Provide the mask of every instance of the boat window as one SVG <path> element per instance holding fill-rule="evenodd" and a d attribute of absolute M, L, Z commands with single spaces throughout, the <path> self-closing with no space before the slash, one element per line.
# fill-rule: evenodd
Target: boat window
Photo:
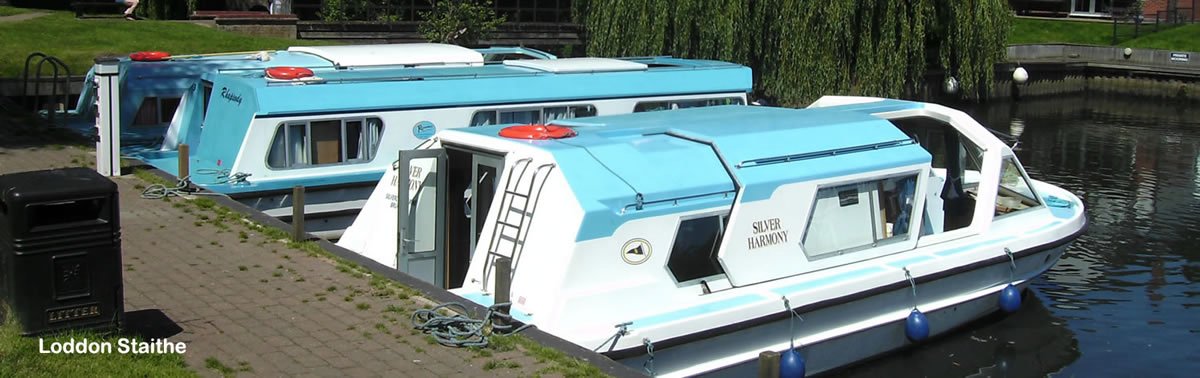
<path fill-rule="evenodd" d="M 984 151 L 959 132 L 951 124 L 929 117 L 909 117 L 891 120 L 898 128 L 914 139 L 932 155 L 931 165 L 934 169 L 934 176 L 929 181 L 928 193 L 939 195 L 941 208 L 934 208 L 939 201 L 928 201 L 927 212 L 942 216 L 934 216 L 929 219 L 943 219 L 940 225 L 931 225 L 931 233 L 955 230 L 969 226 L 974 219 L 975 203 Z"/>
<path fill-rule="evenodd" d="M 915 174 L 823 188 L 818 190 L 803 241 L 804 250 L 807 256 L 813 260 L 857 251 L 891 242 L 907 240 L 913 215 L 913 207 L 917 177 Z"/>
<path fill-rule="evenodd" d="M 517 123 L 532 124 L 546 123 L 554 120 L 593 116 L 597 113 L 594 105 L 568 105 L 531 109 L 527 108 L 519 110 L 484 110 L 476 112 L 472 117 L 470 127 L 487 125 Z"/>
<path fill-rule="evenodd" d="M 540 113 L 540 109 L 535 109 L 533 110 L 501 111 L 499 113 L 499 122 L 502 124 L 532 124 L 539 123 Z"/>
<path fill-rule="evenodd" d="M 689 219 L 681 221 L 668 260 L 668 268 L 678 283 L 725 273 L 717 259 L 717 250 L 724 232 L 725 224 L 725 217 L 720 215 L 713 215 L 700 218 Z"/>
<path fill-rule="evenodd" d="M 157 97 L 145 97 L 136 114 L 133 123 L 134 126 L 154 125 L 158 123 L 158 101 Z"/>
<path fill-rule="evenodd" d="M 593 116 L 596 116 L 596 109 L 590 105 L 586 105 L 584 106 L 570 106 L 548 107 L 543 109 L 543 122 L 549 122 L 554 120 Z"/>
<path fill-rule="evenodd" d="M 202 97 L 203 101 L 202 118 L 206 119 L 207 112 L 211 98 L 213 90 L 213 82 L 204 81 L 202 82 L 203 88 L 203 93 Z M 204 122 L 202 122 L 200 127 L 203 127 Z"/>
<path fill-rule="evenodd" d="M 1040 205 L 1025 175 L 1014 158 L 1010 157 L 1003 161 L 995 208 L 997 216 L 1011 213 L 1031 208 Z"/>
<path fill-rule="evenodd" d="M 701 107 L 725 105 L 744 105 L 743 99 L 739 97 L 723 97 L 719 98 L 692 99 L 665 101 L 650 101 L 640 102 L 635 105 L 634 112 L 644 112 L 697 107 Z"/>
<path fill-rule="evenodd" d="M 496 111 L 492 110 L 486 111 L 479 111 L 474 114 L 470 123 L 469 126 L 480 126 L 491 125 L 496 124 Z"/>
<path fill-rule="evenodd" d="M 145 97 L 137 112 L 133 121 L 133 126 L 140 126 L 161 125 L 169 122 L 180 102 L 180 98 L 171 98 Z"/>
<path fill-rule="evenodd" d="M 382 133 L 382 120 L 373 118 L 363 118 L 301 122 L 294 122 L 280 125 L 272 141 L 267 158 L 268 168 L 289 168 L 342 163 L 358 163 L 372 160 L 376 154 Z"/>

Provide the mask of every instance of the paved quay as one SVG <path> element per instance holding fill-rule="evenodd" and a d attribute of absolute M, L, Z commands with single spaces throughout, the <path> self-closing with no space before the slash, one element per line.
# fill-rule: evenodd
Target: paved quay
<path fill-rule="evenodd" d="M 391 376 L 414 377 L 477 376 L 550 376 L 579 375 L 581 364 L 549 359 L 526 341 L 497 343 L 486 349 L 449 348 L 435 344 L 432 338 L 414 330 L 409 319 L 413 310 L 433 304 L 427 297 L 443 301 L 453 298 L 413 282 L 405 282 L 416 290 L 395 284 L 396 274 L 375 274 L 347 261 L 311 251 L 316 244 L 297 245 L 265 235 L 263 230 L 211 201 L 182 199 L 148 200 L 139 196 L 149 183 L 133 174 L 112 178 L 119 186 L 127 325 L 188 345 L 185 359 L 190 368 L 205 376 L 222 376 L 209 366 L 214 359 L 240 376 Z M 95 154 L 87 145 L 54 144 L 37 137 L 5 135 L 6 122 L 0 121 L 0 174 L 44 169 L 95 165 Z M 587 352 L 535 330 L 529 340 L 587 358 Z M 635 371 L 605 359 L 591 361 L 601 369 L 591 369 L 587 375 L 608 374 L 626 376 Z"/>

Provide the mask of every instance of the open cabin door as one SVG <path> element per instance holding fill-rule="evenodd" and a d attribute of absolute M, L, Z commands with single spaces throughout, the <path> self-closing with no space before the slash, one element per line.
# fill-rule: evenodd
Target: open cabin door
<path fill-rule="evenodd" d="M 446 180 L 448 168 L 445 150 L 441 149 L 400 151 L 398 165 L 400 171 L 408 174 L 398 174 L 398 236 L 397 266 L 400 271 L 441 287 L 446 287 L 446 227 L 444 227 L 446 216 Z"/>

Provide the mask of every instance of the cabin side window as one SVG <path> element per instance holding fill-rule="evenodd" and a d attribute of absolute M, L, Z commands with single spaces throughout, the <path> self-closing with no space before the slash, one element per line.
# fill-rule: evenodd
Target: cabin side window
<path fill-rule="evenodd" d="M 569 105 L 538 108 L 529 108 L 510 110 L 484 110 L 478 111 L 473 115 L 469 127 L 501 124 L 536 124 L 549 122 L 554 120 L 593 116 L 597 114 L 593 105 Z"/>
<path fill-rule="evenodd" d="M 810 260 L 839 255 L 869 248 L 883 244 L 907 239 L 913 214 L 913 207 L 917 178 L 916 174 L 822 188 L 818 190 L 803 241 L 804 251 Z"/>
<path fill-rule="evenodd" d="M 738 97 L 724 97 L 720 98 L 698 99 L 673 100 L 669 101 L 648 101 L 640 102 L 635 105 L 634 112 L 645 112 L 687 108 L 726 105 L 744 105 L 743 99 Z"/>
<path fill-rule="evenodd" d="M 377 152 L 383 129 L 382 121 L 377 117 L 351 119 L 287 122 L 279 126 L 272 141 L 267 161 L 268 168 L 295 168 L 343 163 L 357 163 L 371 161 Z"/>
<path fill-rule="evenodd" d="M 723 215 L 712 215 L 699 218 L 687 219 L 680 222 L 669 257 L 667 267 L 677 282 L 684 282 L 725 273 L 717 258 L 718 247 L 723 236 L 727 218 Z"/>
<path fill-rule="evenodd" d="M 159 125 L 169 123 L 180 103 L 180 98 L 171 98 L 145 97 L 136 114 L 133 123 L 134 126 L 144 126 Z"/>
<path fill-rule="evenodd" d="M 1001 171 L 995 209 L 996 216 L 1012 213 L 1038 206 L 1040 204 L 1030 185 L 1027 177 L 1014 158 L 1010 157 L 1003 160 Z"/>
<path fill-rule="evenodd" d="M 202 119 L 206 120 L 207 112 L 210 102 L 213 90 L 213 82 L 204 81 L 202 82 L 203 88 L 203 93 L 202 97 L 203 99 L 202 114 L 201 112 Z M 201 128 L 204 124 L 204 121 L 201 122 Z"/>
<path fill-rule="evenodd" d="M 890 120 L 893 124 L 919 143 L 932 157 L 933 176 L 928 181 L 926 208 L 928 224 L 923 226 L 923 234 L 932 234 L 969 227 L 973 220 L 984 151 L 959 132 L 951 124 L 929 117 L 910 117 Z"/>

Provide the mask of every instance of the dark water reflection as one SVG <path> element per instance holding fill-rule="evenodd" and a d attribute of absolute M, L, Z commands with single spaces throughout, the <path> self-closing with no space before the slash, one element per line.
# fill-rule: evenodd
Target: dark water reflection
<path fill-rule="evenodd" d="M 1120 376 L 1200 376 L 1200 106 L 1126 97 L 1090 96 L 1063 97 L 960 107 L 989 127 L 1019 137 L 1021 143 L 1017 154 L 1032 177 L 1064 187 L 1082 197 L 1089 210 L 1090 228 L 1070 249 L 1058 264 L 1032 284 L 1036 300 L 1027 301 L 1017 314 L 990 318 L 919 348 L 873 361 L 840 374 L 856 376 Z"/>

